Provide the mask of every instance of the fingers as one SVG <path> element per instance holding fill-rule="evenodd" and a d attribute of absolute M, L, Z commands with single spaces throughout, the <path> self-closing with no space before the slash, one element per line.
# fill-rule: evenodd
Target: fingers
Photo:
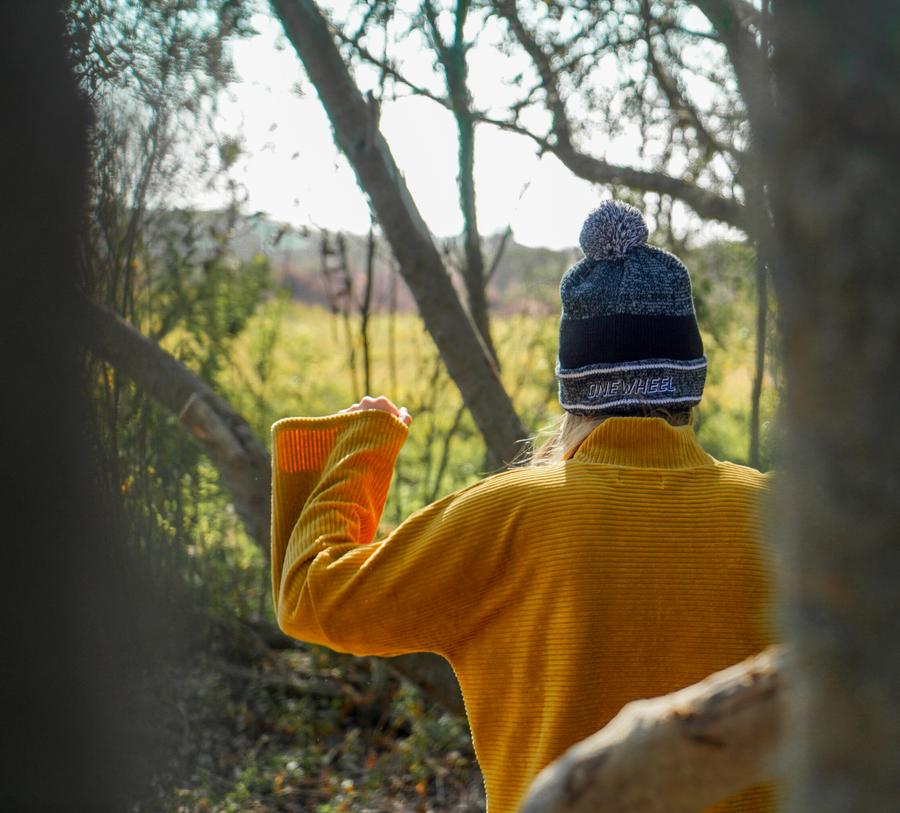
<path fill-rule="evenodd" d="M 365 396 L 360 403 L 362 409 L 376 409 L 388 412 L 392 414 L 396 414 L 398 409 L 391 400 L 384 396 L 379 396 L 374 398 L 370 396 Z"/>
<path fill-rule="evenodd" d="M 412 421 L 412 417 L 405 406 L 398 408 L 390 399 L 385 396 L 372 397 L 366 396 L 356 403 L 340 412 L 347 412 L 373 410 L 383 411 L 396 417 L 404 423 L 408 427 Z"/>
<path fill-rule="evenodd" d="M 343 412 L 361 411 L 374 409 L 387 412 L 391 414 L 397 415 L 399 411 L 392 401 L 385 396 L 380 396 L 376 398 L 367 395 L 362 398 L 361 401 L 342 411 Z"/>

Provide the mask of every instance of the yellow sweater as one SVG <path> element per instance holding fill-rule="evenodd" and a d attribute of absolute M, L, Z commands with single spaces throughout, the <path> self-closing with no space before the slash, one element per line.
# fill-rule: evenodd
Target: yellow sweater
<path fill-rule="evenodd" d="M 513 813 L 537 772 L 573 744 L 598 730 L 630 700 L 670 693 L 759 651 L 771 642 L 767 618 L 769 577 L 760 539 L 760 503 L 769 478 L 752 469 L 712 459 L 698 444 L 690 426 L 674 427 L 657 418 L 609 418 L 595 429 L 571 460 L 543 467 L 514 469 L 488 478 L 418 511 L 386 538 L 373 542 L 398 454 L 408 431 L 400 421 L 384 412 L 366 411 L 315 418 L 286 418 L 273 424 L 272 578 L 279 625 L 289 636 L 359 655 L 391 655 L 419 651 L 437 652 L 451 663 L 460 682 L 491 813 Z M 774 809 L 768 790 L 756 787 L 714 810 L 753 813 Z"/>

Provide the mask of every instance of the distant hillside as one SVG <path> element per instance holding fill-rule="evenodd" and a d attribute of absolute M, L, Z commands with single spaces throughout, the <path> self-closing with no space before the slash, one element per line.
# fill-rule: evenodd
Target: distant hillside
<path fill-rule="evenodd" d="M 358 303 L 365 285 L 367 249 L 367 236 L 361 235 L 301 231 L 261 216 L 240 218 L 230 239 L 230 248 L 236 258 L 246 260 L 261 253 L 269 257 L 277 284 L 288 287 L 295 299 L 325 306 L 342 306 L 346 302 L 347 276 L 339 242 L 343 240 L 352 298 Z M 500 313 L 521 312 L 550 313 L 558 310 L 558 287 L 560 276 L 575 259 L 576 250 L 560 251 L 522 246 L 509 239 L 487 289 L 491 308 Z M 414 301 L 402 279 L 396 276 L 392 255 L 386 241 L 377 236 L 373 277 L 372 309 L 377 312 L 389 309 L 392 297 L 399 311 L 415 310 Z M 485 263 L 490 266 L 502 241 L 500 234 L 484 238 Z M 441 240 L 439 246 L 445 257 L 461 256 L 461 243 L 457 240 Z M 462 290 L 456 274 L 453 282 Z"/>
<path fill-rule="evenodd" d="M 302 230 L 271 220 L 260 214 L 239 217 L 227 236 L 229 253 L 243 262 L 263 253 L 269 258 L 277 285 L 289 288 L 294 299 L 339 310 L 358 308 L 366 281 L 367 236 Z M 582 255 L 579 249 L 557 250 L 524 247 L 509 238 L 487 289 L 491 310 L 499 314 L 521 313 L 555 314 L 559 311 L 558 286 L 561 275 Z M 717 241 L 691 251 L 677 250 L 692 274 L 699 312 L 715 306 L 716 301 L 734 296 L 734 285 L 748 279 L 746 250 L 741 244 Z M 397 272 L 388 244 L 376 236 L 371 305 L 373 312 L 388 311 L 392 306 L 402 313 L 416 310 L 414 300 Z M 155 231 L 168 235 L 183 233 L 182 241 L 202 253 L 205 245 L 214 245 L 213 236 L 228 228 L 224 214 L 215 212 L 170 212 L 156 219 Z M 449 268 L 460 262 L 463 248 L 459 239 L 439 240 L 439 247 Z M 498 234 L 483 239 L 486 266 L 490 268 L 503 240 Z M 452 273 L 454 284 L 462 292 L 460 274 Z"/>

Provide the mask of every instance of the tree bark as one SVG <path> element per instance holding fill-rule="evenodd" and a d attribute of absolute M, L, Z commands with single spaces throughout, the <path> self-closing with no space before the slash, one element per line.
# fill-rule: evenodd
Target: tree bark
<path fill-rule="evenodd" d="M 501 382 L 497 370 L 479 334 L 456 295 L 430 233 L 416 207 L 378 126 L 378 110 L 371 97 L 368 104 L 353 82 L 335 44 L 327 23 L 313 0 L 272 0 L 272 5 L 320 97 L 334 129 L 335 141 L 351 163 L 399 264 L 401 272 L 418 305 L 421 316 L 486 443 L 492 466 L 499 467 L 513 460 L 526 433 Z"/>
<path fill-rule="evenodd" d="M 663 697 L 629 703 L 606 727 L 569 750 L 537 776 L 520 810 L 524 813 L 666 813 L 693 813 L 772 775 L 772 754 L 781 737 L 780 715 L 789 693 L 784 680 L 783 653 L 773 648 L 747 661 L 717 673 L 699 683 Z"/>
<path fill-rule="evenodd" d="M 780 0 L 774 4 L 773 32 L 776 109 L 767 122 L 769 145 L 765 157 L 776 229 L 776 274 L 786 383 L 777 543 L 784 559 L 782 614 L 795 645 L 798 700 L 790 725 L 795 783 L 789 810 L 825 812 L 896 810 L 900 792 L 900 647 L 896 646 L 900 601 L 897 579 L 900 568 L 900 302 L 900 99 L 895 78 L 900 74 L 900 7 L 872 0 L 849 4 L 835 0 Z"/>

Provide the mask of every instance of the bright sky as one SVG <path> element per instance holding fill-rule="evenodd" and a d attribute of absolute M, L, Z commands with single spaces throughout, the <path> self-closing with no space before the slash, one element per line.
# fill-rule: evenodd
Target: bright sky
<path fill-rule="evenodd" d="M 246 187 L 250 211 L 263 210 L 279 221 L 363 233 L 369 226 L 368 206 L 346 161 L 335 148 L 327 118 L 290 45 L 271 18 L 260 14 L 253 23 L 260 35 L 232 44 L 235 66 L 240 79 L 221 106 L 223 128 L 241 133 L 245 153 L 235 169 L 235 178 Z M 480 230 L 485 236 L 512 226 L 517 243 L 558 248 L 575 245 L 583 218 L 603 197 L 602 189 L 575 178 L 552 156 L 537 157 L 529 140 L 483 125 L 477 129 L 475 176 Z M 421 213 L 435 235 L 457 235 L 462 229 L 456 183 L 456 136 L 452 114 L 425 98 L 407 98 L 383 107 L 380 125 Z M 496 93 L 485 79 L 495 73 L 504 58 L 492 51 L 475 51 L 471 75 L 473 94 L 481 105 L 480 95 Z M 636 152 L 633 144 L 622 143 L 606 153 L 611 160 L 626 160 Z M 304 95 L 297 93 L 298 81 Z"/>

